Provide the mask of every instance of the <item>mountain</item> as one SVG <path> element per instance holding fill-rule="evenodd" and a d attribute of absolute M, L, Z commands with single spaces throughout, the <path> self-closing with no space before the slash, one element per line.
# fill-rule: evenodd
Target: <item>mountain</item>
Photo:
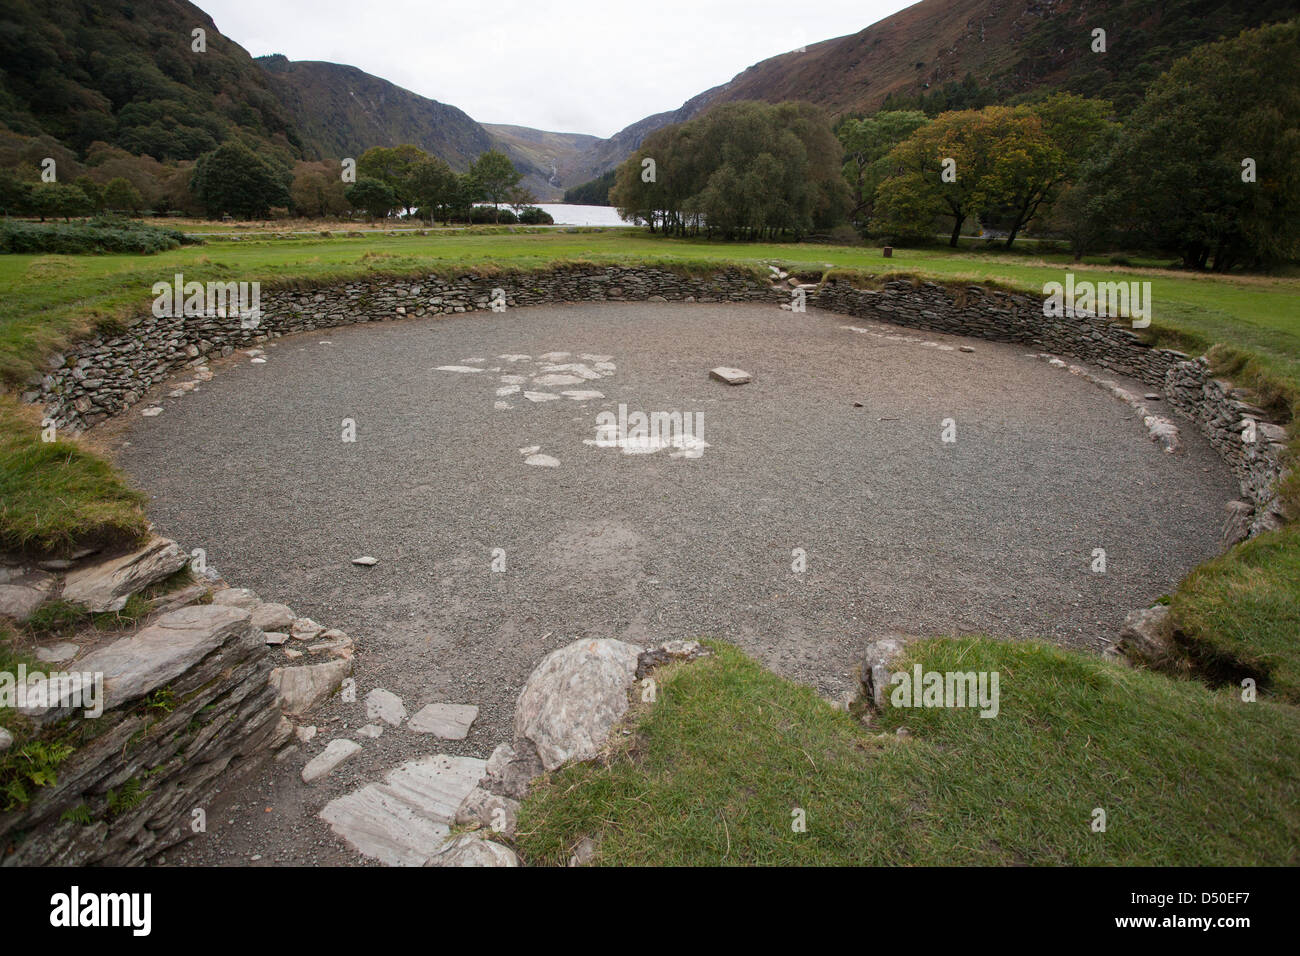
<path fill-rule="evenodd" d="M 464 171 L 480 153 L 496 148 L 506 153 L 524 175 L 523 183 L 542 199 L 557 198 L 563 192 L 556 178 L 556 163 L 590 145 L 597 138 L 580 134 L 553 133 L 512 126 L 483 126 L 460 109 L 419 95 L 352 66 L 318 61 L 291 61 L 278 53 L 256 58 L 270 79 L 271 88 L 293 120 L 308 158 L 356 157 L 372 146 L 392 146 L 410 143 L 442 158 L 457 171 Z"/>
<path fill-rule="evenodd" d="M 925 108 L 928 112 L 1001 103 L 1043 92 L 1063 89 L 1112 100 L 1122 114 L 1136 106 L 1146 86 L 1175 60 L 1199 44 L 1300 14 L 1300 0 L 1142 0 L 923 0 L 856 33 L 824 41 L 756 63 L 726 83 L 694 97 L 677 110 L 649 116 L 585 150 L 568 167 L 574 176 L 591 179 L 617 165 L 654 129 L 685 120 L 718 103 L 741 100 L 807 100 L 825 108 L 833 118 L 866 114 L 884 106 Z M 1107 52 L 1092 52 L 1094 28 L 1106 29 Z"/>
<path fill-rule="evenodd" d="M 546 180 L 541 188 L 526 179 L 524 183 L 542 198 L 558 197 L 564 188 L 578 181 L 571 178 L 571 164 L 575 158 L 598 143 L 600 139 L 593 135 L 544 131 L 519 126 L 496 124 L 481 124 L 521 170 L 525 162 Z"/>
<path fill-rule="evenodd" d="M 369 147 L 414 143 L 462 172 L 482 151 L 501 148 L 524 174 L 523 183 L 542 199 L 559 199 L 566 184 L 558 170 L 597 141 L 595 137 L 501 126 L 489 130 L 455 107 L 419 95 L 356 68 L 327 62 L 291 61 L 278 54 L 256 58 L 220 32 L 211 17 L 188 0 L 6 0 L 0 7 L 0 161 L 30 165 L 46 155 L 57 155 L 63 169 L 77 170 L 93 143 L 102 142 L 127 154 L 168 163 L 190 161 L 230 138 L 242 138 L 284 161 L 357 156 Z M 203 30 L 204 50 L 193 49 L 195 29 Z"/>
<path fill-rule="evenodd" d="M 372 146 L 394 146 L 409 142 L 437 155 L 456 168 L 463 169 L 481 153 L 493 148 L 493 139 L 480 125 L 458 108 L 419 95 L 351 66 L 319 61 L 292 61 L 275 53 L 255 60 L 269 74 L 270 86 L 295 123 L 309 159 L 356 157 Z"/>
<path fill-rule="evenodd" d="M 104 3 L 81 0 L 7 0 L 0 8 L 0 125 L 19 137 L 52 139 L 82 155 L 94 141 L 102 141 L 133 154 L 147 154 L 161 161 L 193 159 L 234 135 L 245 135 L 289 157 L 299 155 L 302 145 L 287 111 L 271 91 L 267 76 L 241 47 L 220 34 L 209 15 L 185 0 Z M 205 51 L 195 52 L 194 30 L 204 30 Z"/>

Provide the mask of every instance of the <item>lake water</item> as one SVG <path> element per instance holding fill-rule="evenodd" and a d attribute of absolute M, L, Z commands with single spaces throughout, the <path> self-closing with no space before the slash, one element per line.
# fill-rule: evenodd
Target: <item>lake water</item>
<path fill-rule="evenodd" d="M 537 203 L 538 207 L 550 214 L 557 225 L 600 226 L 630 226 L 631 224 L 623 221 L 614 207 L 558 203 Z"/>

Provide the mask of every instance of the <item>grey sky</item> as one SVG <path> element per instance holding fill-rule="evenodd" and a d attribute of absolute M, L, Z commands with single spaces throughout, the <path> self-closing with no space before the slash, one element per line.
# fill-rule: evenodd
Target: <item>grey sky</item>
<path fill-rule="evenodd" d="M 454 3 L 424 0 L 196 0 L 221 31 L 255 56 L 279 52 L 295 60 L 324 60 L 353 65 L 420 94 L 463 109 L 476 120 L 606 136 L 650 114 L 674 108 L 697 93 L 728 80 L 755 62 L 809 43 L 853 33 L 909 5 L 907 0 L 650 0 L 471 0 Z"/>

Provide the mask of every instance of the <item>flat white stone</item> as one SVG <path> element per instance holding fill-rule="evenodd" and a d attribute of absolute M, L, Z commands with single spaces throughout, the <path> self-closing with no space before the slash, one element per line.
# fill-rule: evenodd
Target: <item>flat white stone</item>
<path fill-rule="evenodd" d="M 344 738 L 337 738 L 329 742 L 324 750 L 309 761 L 302 769 L 301 776 L 304 783 L 310 783 L 328 774 L 345 760 L 359 752 L 363 748 L 354 741 Z"/>
<path fill-rule="evenodd" d="M 718 367 L 710 370 L 710 376 L 729 385 L 738 385 L 750 382 L 752 378 L 749 373 L 739 369 L 728 367 Z"/>
<path fill-rule="evenodd" d="M 499 400 L 494 403 L 494 410 L 510 410 L 514 407 L 508 402 Z"/>
<path fill-rule="evenodd" d="M 441 755 L 436 755 L 406 762 L 388 774 L 383 789 L 414 808 L 422 816 L 446 824 L 453 822 L 458 808 L 484 777 L 486 761 L 476 758 Z"/>
<path fill-rule="evenodd" d="M 499 358 L 508 362 L 526 361 L 531 360 L 531 356 L 524 354 L 502 354 L 497 356 Z"/>
<path fill-rule="evenodd" d="M 531 466 L 552 468 L 559 467 L 560 461 L 552 456 L 541 454 L 529 455 L 525 460 L 525 464 Z"/>
<path fill-rule="evenodd" d="M 270 632 L 264 632 L 265 643 L 269 646 L 279 646 L 285 644 L 289 639 L 289 635 L 284 632 L 279 632 L 274 631 Z"/>
<path fill-rule="evenodd" d="M 378 560 L 372 556 L 367 555 L 352 559 L 352 564 L 360 566 L 373 566 L 377 564 Z"/>
<path fill-rule="evenodd" d="M 583 377 L 569 374 L 543 374 L 533 378 L 533 384 L 545 387 L 555 387 L 582 384 L 585 380 Z"/>
<path fill-rule="evenodd" d="M 332 830 L 360 853 L 390 866 L 420 867 L 443 846 L 450 834 L 449 824 L 424 817 L 413 807 L 376 784 L 372 784 L 362 789 L 333 800 L 322 809 L 319 817 L 330 824 Z"/>
<path fill-rule="evenodd" d="M 163 408 L 159 406 L 152 406 L 144 409 L 141 413 L 143 417 L 155 417 L 163 413 Z"/>
<path fill-rule="evenodd" d="M 383 688 L 376 688 L 368 693 L 365 698 L 365 703 L 367 719 L 371 721 L 380 720 L 394 727 L 399 726 L 407 715 L 407 711 L 400 697 Z"/>
<path fill-rule="evenodd" d="M 560 392 L 563 396 L 576 401 L 584 401 L 605 398 L 602 392 L 594 390 L 568 390 Z"/>
<path fill-rule="evenodd" d="M 382 735 L 383 731 L 382 725 L 374 724 L 367 724 L 360 728 L 355 732 L 355 736 L 370 739 L 376 739 Z"/>
<path fill-rule="evenodd" d="M 482 368 L 460 365 L 449 365 L 445 366 L 439 366 L 434 370 L 462 373 L 478 373 L 483 371 Z"/>
<path fill-rule="evenodd" d="M 553 400 L 557 400 L 561 397 L 556 394 L 552 393 L 532 391 L 524 391 L 524 397 L 530 401 L 537 403 L 545 402 Z"/>
<path fill-rule="evenodd" d="M 521 385 L 506 385 L 497 388 L 495 392 L 496 396 L 502 397 L 518 393 L 521 389 Z"/>
<path fill-rule="evenodd" d="M 427 705 L 410 718 L 407 723 L 407 729 L 417 733 L 429 733 L 441 738 L 451 740 L 460 740 L 466 737 L 471 726 L 480 712 L 476 706 L 439 703 L 432 703 Z"/>
<path fill-rule="evenodd" d="M 540 446 L 536 445 L 528 446 L 519 449 L 519 454 L 529 455 L 534 454 L 540 451 Z"/>
<path fill-rule="evenodd" d="M 318 734 L 318 728 L 313 725 L 309 726 L 300 726 L 296 727 L 294 732 L 297 739 L 300 743 L 305 744 L 311 741 Z"/>

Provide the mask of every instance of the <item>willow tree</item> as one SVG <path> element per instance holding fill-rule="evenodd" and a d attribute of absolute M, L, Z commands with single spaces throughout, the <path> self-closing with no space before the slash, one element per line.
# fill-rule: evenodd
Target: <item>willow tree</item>
<path fill-rule="evenodd" d="M 826 228 L 842 221 L 849 194 L 840 172 L 841 149 L 823 112 L 810 104 L 741 102 L 722 105 L 695 119 L 651 132 L 618 169 L 609 197 L 624 218 L 645 221 L 651 229 L 678 235 L 704 233 L 732 239 L 763 239 L 789 235 L 797 239 L 815 229 Z"/>

